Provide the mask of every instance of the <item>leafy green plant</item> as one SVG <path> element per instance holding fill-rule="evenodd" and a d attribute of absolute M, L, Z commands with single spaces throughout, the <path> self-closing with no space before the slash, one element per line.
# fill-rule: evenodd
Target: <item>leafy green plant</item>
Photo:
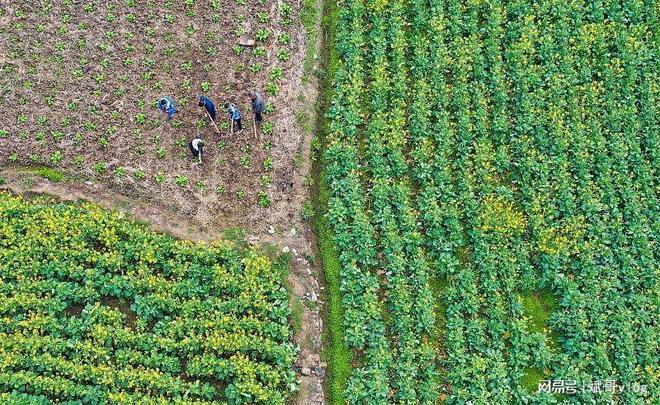
<path fill-rule="evenodd" d="M 288 50 L 284 48 L 280 49 L 279 49 L 277 53 L 278 60 L 285 62 L 289 60 L 290 58 L 290 54 Z"/>
<path fill-rule="evenodd" d="M 265 87 L 265 91 L 268 95 L 273 96 L 275 96 L 279 94 L 279 87 L 276 83 L 272 82 L 268 82 Z"/>
<path fill-rule="evenodd" d="M 175 184 L 179 186 L 180 187 L 185 187 L 188 185 L 189 181 L 188 177 L 183 175 L 177 175 L 175 178 Z"/>
<path fill-rule="evenodd" d="M 290 36 L 287 32 L 283 31 L 278 35 L 277 40 L 280 45 L 287 45 L 289 44 L 291 40 Z"/>
<path fill-rule="evenodd" d="M 93 169 L 97 176 L 100 176 L 104 174 L 106 169 L 106 165 L 100 162 L 98 162 L 94 164 Z"/>
<path fill-rule="evenodd" d="M 166 180 L 165 175 L 162 171 L 160 171 L 154 176 L 154 180 L 155 180 L 157 184 L 162 185 L 165 181 Z"/>
<path fill-rule="evenodd" d="M 264 172 L 265 171 L 269 171 L 271 170 L 273 166 L 272 157 L 268 157 L 264 160 L 263 165 Z"/>
<path fill-rule="evenodd" d="M 271 205 L 271 201 L 269 196 L 266 192 L 260 191 L 258 194 L 258 201 L 259 205 L 263 208 L 267 208 Z"/>
<path fill-rule="evenodd" d="M 63 154 L 61 150 L 55 150 L 51 155 L 49 159 L 52 165 L 57 165 L 61 162 L 63 158 Z"/>
<path fill-rule="evenodd" d="M 270 22 L 270 17 L 268 14 L 268 13 L 260 11 L 260 12 L 257 13 L 257 18 L 260 23 L 265 24 L 269 22 Z"/>
<path fill-rule="evenodd" d="M 239 160 L 239 164 L 246 169 L 249 169 L 251 166 L 251 164 L 249 156 L 245 155 L 242 155 Z"/>
<path fill-rule="evenodd" d="M 265 42 L 266 41 L 270 38 L 271 32 L 267 29 L 258 29 L 254 36 L 257 41 Z"/>
<path fill-rule="evenodd" d="M 267 122 L 262 124 L 262 130 L 265 136 L 266 135 L 270 135 L 273 131 L 274 127 L 274 124 L 270 122 Z"/>
<path fill-rule="evenodd" d="M 65 177 L 63 173 L 55 169 L 46 167 L 39 167 L 33 170 L 35 175 L 42 177 L 53 182 L 59 182 L 63 181 Z"/>

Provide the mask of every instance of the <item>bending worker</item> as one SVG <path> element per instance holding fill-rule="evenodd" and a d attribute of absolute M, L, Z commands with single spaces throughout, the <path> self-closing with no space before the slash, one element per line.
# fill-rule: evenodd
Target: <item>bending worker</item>
<path fill-rule="evenodd" d="M 265 109 L 265 105 L 263 99 L 259 93 L 254 92 L 250 94 L 252 105 L 253 112 L 255 115 L 255 122 L 260 125 L 262 121 L 262 114 Z"/>
<path fill-rule="evenodd" d="M 168 96 L 163 96 L 158 101 L 158 107 L 163 113 L 167 114 L 168 120 L 171 120 L 176 112 L 177 112 L 176 108 L 176 104 L 172 98 Z"/>
<path fill-rule="evenodd" d="M 201 164 L 201 160 L 204 144 L 201 138 L 195 138 L 189 142 L 189 147 L 194 157 L 198 158 L 198 159 Z"/>
<path fill-rule="evenodd" d="M 216 109 L 214 104 L 212 100 L 204 95 L 200 95 L 199 100 L 198 106 L 204 108 L 213 122 L 217 121 L 216 120 Z"/>
<path fill-rule="evenodd" d="M 237 134 L 239 134 L 243 132 L 241 121 L 241 114 L 237 106 L 232 103 L 226 103 L 225 106 L 228 112 L 233 125 L 236 125 L 237 131 L 238 129 Z"/>

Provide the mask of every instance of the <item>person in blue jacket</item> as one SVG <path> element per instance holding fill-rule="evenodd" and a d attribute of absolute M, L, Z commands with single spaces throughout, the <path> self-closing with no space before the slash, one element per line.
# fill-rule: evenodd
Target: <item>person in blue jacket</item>
<path fill-rule="evenodd" d="M 163 96 L 158 101 L 158 107 L 162 112 L 167 114 L 169 121 L 173 118 L 175 113 L 177 112 L 176 108 L 176 104 L 172 98 L 168 96 Z"/>
<path fill-rule="evenodd" d="M 230 119 L 233 120 L 234 124 L 235 125 L 237 130 L 237 134 L 239 134 L 243 132 L 243 130 L 241 122 L 241 113 L 237 106 L 232 103 L 226 103 L 225 106 L 229 114 Z"/>
<path fill-rule="evenodd" d="M 215 105 L 211 99 L 203 95 L 199 95 L 199 101 L 198 106 L 204 108 L 210 117 L 215 123 L 216 120 L 216 109 Z"/>

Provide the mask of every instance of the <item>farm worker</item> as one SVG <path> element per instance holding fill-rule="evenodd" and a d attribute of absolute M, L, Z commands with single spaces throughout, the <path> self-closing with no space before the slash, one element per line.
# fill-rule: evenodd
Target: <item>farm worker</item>
<path fill-rule="evenodd" d="M 214 104 L 211 99 L 201 94 L 199 98 L 199 102 L 198 106 L 200 107 L 204 107 L 210 118 L 215 122 L 216 120 L 216 109 Z"/>
<path fill-rule="evenodd" d="M 255 115 L 255 122 L 259 125 L 262 121 L 262 114 L 265 109 L 264 101 L 260 94 L 256 92 L 250 94 L 252 105 L 253 112 Z"/>
<path fill-rule="evenodd" d="M 176 104 L 172 98 L 168 96 L 163 96 L 158 101 L 158 107 L 162 112 L 167 114 L 169 120 L 171 120 L 176 112 L 177 112 L 176 108 Z"/>
<path fill-rule="evenodd" d="M 201 156 L 203 152 L 204 143 L 203 143 L 202 139 L 198 138 L 195 138 L 189 142 L 189 147 L 194 157 L 198 158 L 201 163 Z"/>
<path fill-rule="evenodd" d="M 238 131 L 237 133 L 239 134 L 243 132 L 241 121 L 241 114 L 238 108 L 232 103 L 226 103 L 225 106 L 229 114 L 230 120 L 232 120 L 233 124 L 235 124 Z"/>

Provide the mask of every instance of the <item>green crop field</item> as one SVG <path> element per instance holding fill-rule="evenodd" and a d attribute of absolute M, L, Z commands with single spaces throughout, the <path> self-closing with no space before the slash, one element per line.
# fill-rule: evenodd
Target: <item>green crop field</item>
<path fill-rule="evenodd" d="M 180 403 L 258 403 L 281 404 L 296 387 L 292 366 L 297 350 L 290 342 L 288 294 L 283 285 L 286 268 L 273 266 L 268 259 L 253 252 L 241 252 L 228 243 L 208 246 L 175 240 L 90 204 L 79 205 L 25 200 L 0 192 L 0 403 L 21 404 Z"/>
<path fill-rule="evenodd" d="M 658 4 L 651 1 L 448 1 L 358 0 L 339 3 L 336 39 L 336 65 L 326 138 L 327 216 L 341 263 L 340 278 L 343 341 L 352 351 L 348 381 L 332 401 L 338 403 L 459 403 L 650 403 L 660 395 L 658 300 L 660 213 L 658 202 L 660 153 L 658 107 L 659 79 Z"/>

